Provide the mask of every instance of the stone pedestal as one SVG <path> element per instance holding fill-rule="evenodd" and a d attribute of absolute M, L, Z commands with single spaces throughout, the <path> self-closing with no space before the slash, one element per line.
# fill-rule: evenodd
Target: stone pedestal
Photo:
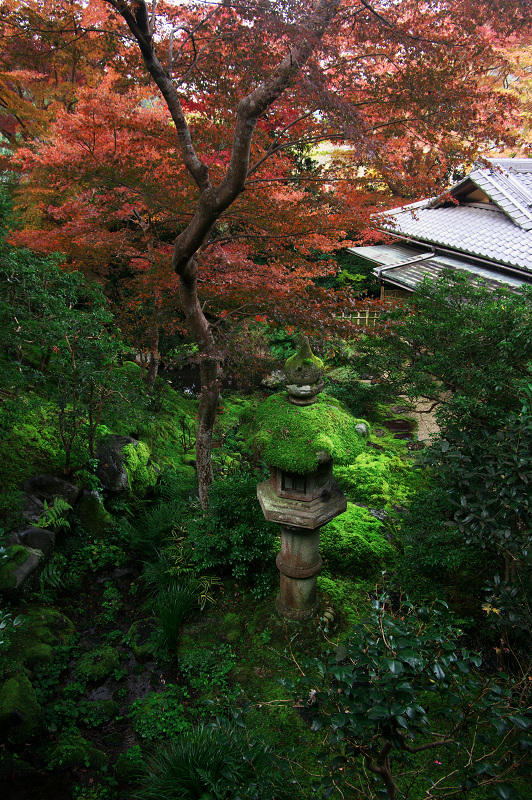
<path fill-rule="evenodd" d="M 319 539 L 320 527 L 313 530 L 307 530 L 286 525 L 281 525 L 281 552 L 277 555 L 276 563 L 280 573 L 280 592 L 276 600 L 276 607 L 280 614 L 290 619 L 297 620 L 303 620 L 311 617 L 317 612 L 317 597 L 316 588 L 317 576 L 321 570 L 322 560 L 319 551 Z"/>
<path fill-rule="evenodd" d="M 280 591 L 275 605 L 281 615 L 293 620 L 306 620 L 317 612 L 317 575 L 321 572 L 322 561 L 319 551 L 319 536 L 321 527 L 346 510 L 347 499 L 331 479 L 331 465 L 327 464 L 326 470 L 307 476 L 306 492 L 301 499 L 296 499 L 287 492 L 288 496 L 281 497 L 276 490 L 283 483 L 278 470 L 273 469 L 271 479 L 258 485 L 257 493 L 265 518 L 280 524 L 281 540 L 281 552 L 277 555 L 276 563 L 280 573 Z M 318 494 L 315 487 L 322 484 L 327 487 Z"/>

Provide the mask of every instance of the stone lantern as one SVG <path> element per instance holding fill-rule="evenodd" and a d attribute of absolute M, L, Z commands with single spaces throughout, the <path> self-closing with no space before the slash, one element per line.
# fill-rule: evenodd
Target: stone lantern
<path fill-rule="evenodd" d="M 319 536 L 321 527 L 346 510 L 347 503 L 344 495 L 332 480 L 332 461 L 330 453 L 320 447 L 322 428 L 320 421 L 321 408 L 315 407 L 317 396 L 323 389 L 322 362 L 313 355 L 304 336 L 300 351 L 286 362 L 287 394 L 278 399 L 278 407 L 289 412 L 289 405 L 298 407 L 287 415 L 288 422 L 276 434 L 286 440 L 285 456 L 275 464 L 269 463 L 270 479 L 257 486 L 257 495 L 266 519 L 280 524 L 281 533 L 281 549 L 276 561 L 280 574 L 280 592 L 276 601 L 276 606 L 281 615 L 293 620 L 306 620 L 317 612 L 317 576 L 321 570 L 322 562 L 319 552 Z M 299 447 L 302 440 L 311 450 L 314 457 L 310 468 L 288 469 L 290 446 Z M 291 435 L 291 419 L 300 427 L 308 423 L 308 434 L 298 438 Z"/>

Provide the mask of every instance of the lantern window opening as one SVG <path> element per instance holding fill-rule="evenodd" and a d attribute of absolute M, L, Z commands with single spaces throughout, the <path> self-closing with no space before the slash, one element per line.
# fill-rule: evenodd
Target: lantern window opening
<path fill-rule="evenodd" d="M 307 494 L 307 476 L 303 474 L 283 472 L 282 473 L 282 480 L 281 485 L 282 491 L 287 491 L 302 494 Z"/>

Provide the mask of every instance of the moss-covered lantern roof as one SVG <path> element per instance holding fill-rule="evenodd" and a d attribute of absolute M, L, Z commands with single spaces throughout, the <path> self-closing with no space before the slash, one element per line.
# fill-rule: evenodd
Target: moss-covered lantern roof
<path fill-rule="evenodd" d="M 287 392 L 273 395 L 262 402 L 258 407 L 255 415 L 252 439 L 253 446 L 268 464 L 281 470 L 303 474 L 313 472 L 322 464 L 333 458 L 336 464 L 350 464 L 358 454 L 365 449 L 365 436 L 355 427 L 362 422 L 369 431 L 369 424 L 352 416 L 337 399 L 322 392 L 310 406 L 297 406 L 289 402 Z"/>

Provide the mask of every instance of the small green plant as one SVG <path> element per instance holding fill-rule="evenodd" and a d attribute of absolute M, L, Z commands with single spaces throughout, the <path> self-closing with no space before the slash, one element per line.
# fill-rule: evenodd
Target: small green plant
<path fill-rule="evenodd" d="M 222 643 L 210 649 L 203 647 L 196 647 L 181 654 L 179 658 L 179 667 L 181 672 L 187 679 L 192 687 L 198 691 L 209 692 L 214 688 L 227 689 L 229 675 L 237 661 L 237 657 L 230 645 Z"/>
<path fill-rule="evenodd" d="M 179 686 L 167 685 L 163 692 L 152 692 L 144 697 L 136 700 L 132 703 L 129 710 L 132 727 L 141 738 L 147 741 L 151 741 L 163 739 L 177 740 L 186 732 L 192 730 L 192 724 L 182 703 L 183 692 Z"/>
<path fill-rule="evenodd" d="M 67 560 L 63 555 L 55 551 L 39 576 L 39 593 L 41 601 L 46 601 L 53 602 L 55 598 L 56 593 L 65 587 L 63 576 Z"/>
<path fill-rule="evenodd" d="M 47 501 L 44 499 L 44 511 L 40 518 L 35 523 L 37 527 L 44 528 L 53 528 L 58 529 L 70 527 L 70 522 L 66 519 L 66 515 L 73 507 L 61 497 L 56 497 L 52 505 L 48 506 Z"/>
<path fill-rule="evenodd" d="M 24 619 L 23 615 L 18 615 L 14 617 L 10 612 L 0 609 L 0 675 L 3 661 L 2 650 L 5 654 L 10 642 L 10 635 L 17 629 L 24 625 Z M 6 549 L 2 547 L 0 550 L 0 563 L 5 553 Z"/>
<path fill-rule="evenodd" d="M 123 607 L 122 597 L 120 592 L 115 584 L 109 581 L 106 581 L 102 602 L 102 610 L 98 617 L 98 621 L 105 623 L 114 621 L 118 613 Z"/>
<path fill-rule="evenodd" d="M 178 581 L 174 579 L 174 582 L 159 592 L 155 602 L 155 614 L 159 625 L 163 643 L 170 653 L 174 653 L 177 648 L 181 626 L 188 615 L 198 608 L 198 587 L 196 582 Z"/>

